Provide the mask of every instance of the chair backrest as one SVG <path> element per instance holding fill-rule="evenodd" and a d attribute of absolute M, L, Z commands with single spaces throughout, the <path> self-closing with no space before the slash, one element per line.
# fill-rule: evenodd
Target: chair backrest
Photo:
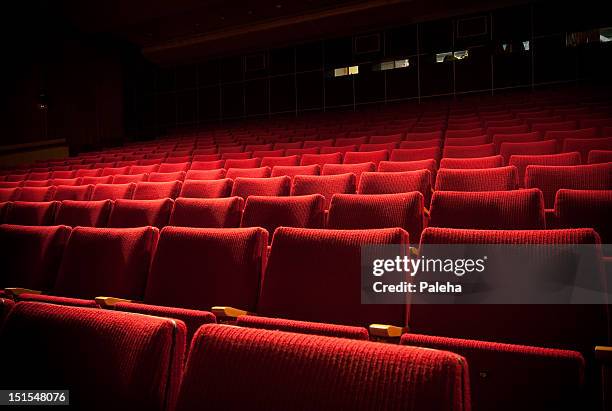
<path fill-rule="evenodd" d="M 292 178 L 297 175 L 320 175 L 321 168 L 317 163 L 312 165 L 304 166 L 283 166 L 279 165 L 275 166 L 272 170 L 271 177 L 284 176 L 284 175 L 288 176 Z"/>
<path fill-rule="evenodd" d="M 440 146 L 425 148 L 417 149 L 396 149 L 392 151 L 390 157 L 390 161 L 414 161 L 421 160 L 436 159 L 436 160 L 440 157 L 441 153 Z"/>
<path fill-rule="evenodd" d="M 442 157 L 445 158 L 465 158 L 482 157 L 493 156 L 497 154 L 493 143 L 486 144 L 467 146 L 445 146 L 443 150 Z"/>
<path fill-rule="evenodd" d="M 519 178 L 519 186 L 522 187 L 524 186 L 525 175 L 526 169 L 528 165 L 556 165 L 567 166 L 578 165 L 581 163 L 580 154 L 576 152 L 571 153 L 567 153 L 543 155 L 511 155 L 507 164 L 517 167 Z"/>
<path fill-rule="evenodd" d="M 499 155 L 482 157 L 468 158 L 442 158 L 440 161 L 440 168 L 470 169 L 475 169 L 490 168 L 501 167 L 504 165 L 504 161 L 503 157 Z"/>
<path fill-rule="evenodd" d="M 182 183 L 179 181 L 172 181 L 168 182 L 143 182 L 137 183 L 134 191 L 133 198 L 135 200 L 154 200 L 168 198 L 174 199 L 180 194 Z"/>
<path fill-rule="evenodd" d="M 397 244 L 404 245 L 408 243 L 408 233 L 401 228 L 365 230 L 332 230 L 279 227 L 274 234 L 271 251 L 263 281 L 257 312 L 262 316 L 279 317 L 300 320 L 362 326 L 380 322 L 388 324 L 402 325 L 406 322 L 404 305 L 383 305 L 361 304 L 361 246 L 366 245 L 386 245 Z M 311 304 L 314 300 L 325 302 L 321 304 Z"/>
<path fill-rule="evenodd" d="M 291 155 L 293 156 L 277 157 L 272 157 L 268 156 L 262 158 L 261 165 L 263 167 L 267 166 L 273 168 L 277 166 L 298 166 L 300 161 L 299 155 Z"/>
<path fill-rule="evenodd" d="M 340 164 L 342 163 L 343 155 L 342 153 L 332 153 L 328 154 L 303 154 L 301 158 L 300 165 L 304 166 L 309 165 L 318 164 L 316 165 L 322 166 L 327 163 Z"/>
<path fill-rule="evenodd" d="M 469 380 L 466 363 L 463 358 L 448 352 L 346 339 L 342 340 L 330 337 L 218 325 L 204 325 L 194 336 L 176 411 L 200 410 L 203 403 L 213 409 L 236 409 L 247 408 L 256 410 L 301 408 L 319 410 L 385 408 L 400 407 L 407 410 L 447 410 L 458 411 L 469 409 Z M 243 383 L 227 384 L 225 375 Z"/>
<path fill-rule="evenodd" d="M 431 183 L 432 179 L 430 171 L 422 169 L 421 170 L 398 172 L 375 172 L 371 173 L 367 172 L 363 173 L 360 182 L 358 192 L 360 194 L 385 194 L 404 193 L 417 191 L 421 193 L 425 200 L 425 204 L 428 204 L 431 196 Z"/>
<path fill-rule="evenodd" d="M 86 201 L 63 200 L 56 214 L 54 224 L 58 225 L 96 227 L 106 227 L 110 213 L 113 204 L 112 200 Z"/>
<path fill-rule="evenodd" d="M 125 199 L 132 199 L 136 185 L 135 183 L 127 183 L 125 184 L 98 184 L 94 186 L 91 197 L 91 201 L 110 199 L 108 200 Z"/>
<path fill-rule="evenodd" d="M 429 226 L 435 227 L 486 229 L 542 229 L 546 228 L 544 201 L 541 191 L 537 189 L 527 190 L 471 192 L 447 191 L 435 191 L 432 197 Z"/>
<path fill-rule="evenodd" d="M 482 169 L 439 169 L 436 180 L 435 190 L 456 191 L 503 191 L 516 189 L 518 184 L 518 173 L 516 167 L 512 166 Z"/>
<path fill-rule="evenodd" d="M 263 196 L 287 196 L 290 194 L 291 182 L 291 178 L 287 176 L 278 176 L 280 177 L 260 178 L 253 178 L 239 177 L 234 180 L 234 182 L 231 195 L 241 197 L 246 200 L 250 195 Z"/>
<path fill-rule="evenodd" d="M 590 150 L 588 154 L 588 158 L 587 163 L 590 164 L 605 163 L 612 162 L 612 150 Z"/>
<path fill-rule="evenodd" d="M 596 230 L 600 236 L 603 244 L 612 244 L 612 227 L 609 223 L 610 215 L 612 211 L 612 190 L 581 190 L 561 189 L 557 191 L 554 205 L 556 220 L 560 227 L 567 228 L 592 228 Z"/>
<path fill-rule="evenodd" d="M 48 187 L 23 187 L 18 191 L 16 196 L 16 200 L 26 202 L 40 202 L 49 201 L 53 198 L 56 188 L 55 186 L 50 186 Z"/>
<path fill-rule="evenodd" d="M 174 172 L 155 172 L 149 174 L 148 182 L 152 182 L 161 183 L 166 182 L 183 181 L 186 175 L 185 171 L 178 171 Z"/>
<path fill-rule="evenodd" d="M 0 287 L 19 287 L 37 290 L 48 290 L 52 288 L 56 278 L 65 246 L 71 231 L 70 227 L 62 226 L 54 226 L 42 227 L 11 225 L 0 225 L 0 247 L 2 258 L 2 270 L 0 270 Z"/>
<path fill-rule="evenodd" d="M 185 198 L 214 198 L 229 197 L 231 193 L 233 182 L 234 181 L 226 177 L 225 179 L 213 180 L 187 180 L 183 182 L 179 196 Z"/>
<path fill-rule="evenodd" d="M 516 155 L 548 155 L 557 153 L 558 149 L 556 140 L 542 140 L 544 141 L 526 142 L 505 142 L 501 144 L 499 153 L 504 159 L 504 161 L 507 165 L 511 156 Z"/>
<path fill-rule="evenodd" d="M 612 150 L 612 137 L 607 137 L 605 138 L 577 138 L 579 139 L 569 138 L 564 140 L 562 148 L 562 152 L 578 152 L 581 154 L 582 162 L 586 164 L 588 161 L 590 150 Z"/>
<path fill-rule="evenodd" d="M 240 197 L 208 198 L 185 198 L 179 197 L 174 202 L 174 207 L 170 219 L 169 225 L 174 226 L 190 227 L 213 228 L 224 228 L 239 227 L 241 218 L 241 213 L 244 206 L 244 200 Z"/>
<path fill-rule="evenodd" d="M 152 227 L 128 228 L 105 228 L 75 227 L 72 231 L 65 248 L 58 276 L 52 291 L 57 295 L 88 299 L 92 299 L 98 296 L 110 296 L 131 299 L 142 299 L 151 258 L 159 235 L 159 229 Z"/>
<path fill-rule="evenodd" d="M 270 167 L 266 167 L 248 168 L 227 168 L 226 177 L 227 178 L 235 179 L 240 177 L 249 178 L 267 178 L 271 176 L 271 171 Z"/>
<path fill-rule="evenodd" d="M 254 312 L 256 306 L 267 243 L 267 232 L 260 228 L 227 228 L 223 229 L 179 227 L 168 226 L 162 229 L 148 279 L 144 299 L 147 303 L 195 309 L 208 310 L 217 305 L 230 306 Z"/>
<path fill-rule="evenodd" d="M 308 228 L 323 228 L 324 224 L 325 198 L 319 194 L 284 197 L 258 196 L 252 196 L 247 199 L 242 218 L 241 227 L 262 227 L 268 231 L 270 241 L 276 228 L 282 226 Z"/>
<path fill-rule="evenodd" d="M 548 208 L 553 208 L 556 194 L 558 190 L 563 188 L 583 190 L 607 190 L 612 189 L 612 163 L 570 166 L 549 166 L 531 165 L 527 166 L 525 178 L 525 188 L 537 188 L 541 189 L 544 195 L 545 205 Z"/>
<path fill-rule="evenodd" d="M 345 153 L 343 163 L 346 164 L 352 164 L 372 162 L 377 165 L 381 161 L 387 161 L 389 158 L 389 151 L 385 149 L 383 150 L 371 151 L 349 152 Z"/>
<path fill-rule="evenodd" d="M 8 203 L 7 209 L 5 210 L 4 223 L 10 224 L 23 225 L 38 226 L 53 225 L 55 217 L 56 211 L 60 203 L 56 201 L 44 202 L 25 202 L 17 201 L 15 202 Z"/>
<path fill-rule="evenodd" d="M 291 190 L 291 195 L 295 196 L 311 194 L 321 194 L 325 199 L 325 207 L 328 208 L 333 194 L 340 193 L 355 193 L 356 185 L 356 177 L 353 173 L 344 174 L 321 176 L 298 175 L 294 177 Z"/>
<path fill-rule="evenodd" d="M 70 391 L 70 405 L 78 409 L 104 409 L 116 407 L 118 401 L 127 409 L 162 411 L 171 408 L 176 400 L 183 365 L 185 348 L 185 325 L 181 322 L 167 318 L 147 316 L 103 310 L 26 302 L 20 302 L 13 308 L 0 332 L 0 346 L 5 358 L 5 364 L 13 370 L 0 376 L 0 384 L 8 389 L 18 389 L 23 386 L 46 387 L 57 386 Z M 40 343 L 44 341 L 44 349 L 40 349 Z"/>
<path fill-rule="evenodd" d="M 125 200 L 121 199 L 115 200 L 108 221 L 107 227 L 112 228 L 121 228 L 136 227 L 153 226 L 160 229 L 168 224 L 173 205 L 173 200 L 166 198 L 161 199 L 147 200 Z"/>

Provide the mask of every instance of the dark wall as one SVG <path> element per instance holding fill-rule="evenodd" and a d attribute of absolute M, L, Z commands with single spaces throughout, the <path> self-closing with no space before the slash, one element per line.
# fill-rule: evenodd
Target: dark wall
<path fill-rule="evenodd" d="M 62 138 L 67 140 L 72 151 L 111 144 L 124 138 L 124 46 L 111 39 L 82 34 L 63 21 L 46 2 L 24 1 L 14 5 L 4 13 L 7 24 L 2 27 L 2 38 L 10 40 L 4 53 L 0 77 L 3 85 L 0 97 L 0 145 L 8 145 Z"/>
<path fill-rule="evenodd" d="M 235 56 L 197 64 L 164 68 L 144 65 L 138 78 L 129 82 L 130 101 L 127 110 L 129 134 L 150 135 L 162 133 L 169 128 L 202 124 L 215 121 L 258 116 L 295 115 L 303 112 L 354 109 L 362 105 L 476 92 L 492 93 L 514 87 L 532 88 L 553 83 L 590 79 L 607 79 L 612 69 L 610 43 L 568 48 L 565 41 L 568 32 L 612 26 L 611 16 L 603 2 L 587 2 L 567 9 L 558 2 L 542 2 L 455 18 L 420 23 L 357 34 L 349 37 L 327 39 L 280 49 L 262 50 L 246 56 Z M 380 48 L 370 53 L 355 53 L 355 39 L 364 34 L 377 34 Z M 373 71 L 373 65 L 382 61 L 408 58 L 410 67 L 383 71 Z M 435 62 L 436 53 L 468 49 L 469 57 L 461 61 Z M 353 76 L 333 77 L 333 69 L 359 64 L 359 74 Z M 529 42 L 528 50 L 524 49 L 523 42 Z M 484 23 L 486 31 L 478 32 Z"/>

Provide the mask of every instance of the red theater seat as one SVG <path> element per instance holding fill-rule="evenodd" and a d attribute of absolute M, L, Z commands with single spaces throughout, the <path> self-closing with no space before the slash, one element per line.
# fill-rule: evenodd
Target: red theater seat
<path fill-rule="evenodd" d="M 437 191 L 433 193 L 430 210 L 429 226 L 436 227 L 486 229 L 505 229 L 510 230 L 515 229 L 519 230 L 526 229 L 546 229 L 544 207 L 544 200 L 541 192 L 537 188 L 529 190 L 470 192 L 444 191 Z"/>
<path fill-rule="evenodd" d="M 386 150 L 377 150 L 379 151 L 355 152 L 349 152 L 345 153 L 343 163 L 346 164 L 355 164 L 371 162 L 375 163 L 376 165 L 382 161 L 387 161 L 389 158 L 389 152 Z"/>
<path fill-rule="evenodd" d="M 556 140 L 544 140 L 544 141 L 516 143 L 505 142 L 501 144 L 499 152 L 502 156 L 506 164 L 508 163 L 511 156 L 516 155 L 542 155 L 557 154 L 558 149 Z"/>
<path fill-rule="evenodd" d="M 439 146 L 435 146 L 437 147 L 433 147 L 418 149 L 396 149 L 392 151 L 390 157 L 390 161 L 413 161 L 435 159 L 437 160 L 440 157 L 441 153 Z"/>
<path fill-rule="evenodd" d="M 220 168 L 222 169 L 202 170 L 190 170 L 186 172 L 185 180 L 216 180 L 225 178 L 226 173 L 226 169 Z"/>
<path fill-rule="evenodd" d="M 396 134 L 382 135 L 374 135 L 370 136 L 369 141 L 370 144 L 377 144 L 394 143 L 398 143 L 402 141 L 403 137 L 403 133 L 394 133 Z"/>
<path fill-rule="evenodd" d="M 234 168 L 238 169 L 242 169 L 246 168 L 247 169 L 256 168 L 260 167 L 261 159 L 257 158 L 252 158 L 248 159 L 229 159 L 225 161 L 225 168 L 227 169 Z"/>
<path fill-rule="evenodd" d="M 85 201 L 89 200 L 93 191 L 93 185 L 85 185 L 73 186 L 57 185 L 55 193 L 53 199 L 58 201 L 69 200 L 76 200 Z"/>
<path fill-rule="evenodd" d="M 56 189 L 53 185 L 49 187 L 24 187 L 20 188 L 17 192 L 15 200 L 26 202 L 46 202 L 52 200 Z"/>
<path fill-rule="evenodd" d="M 483 157 L 492 156 L 497 154 L 493 143 L 489 144 L 486 144 L 470 146 L 445 146 L 443 150 L 442 157 L 447 158 L 464 158 Z"/>
<path fill-rule="evenodd" d="M 229 197 L 231 193 L 233 182 L 234 181 L 226 177 L 225 179 L 215 180 L 188 180 L 183 183 L 179 196 L 179 197 L 196 198 L 210 198 Z"/>
<path fill-rule="evenodd" d="M 278 176 L 280 177 L 260 178 L 251 178 L 239 177 L 234 180 L 234 182 L 231 195 L 240 197 L 246 200 L 250 195 L 263 196 L 287 196 L 290 194 L 291 184 L 291 178 L 287 176 Z"/>
<path fill-rule="evenodd" d="M 479 125 L 478 127 L 467 129 L 447 129 L 445 133 L 446 140 L 452 139 L 467 138 L 472 138 L 476 137 L 481 138 L 482 135 L 486 133 L 484 131 Z M 472 143 L 475 144 L 484 144 L 490 141 L 486 141 L 482 143 Z"/>
<path fill-rule="evenodd" d="M 447 137 L 444 142 L 444 146 L 466 146 L 481 145 L 490 143 L 490 138 L 486 135 L 478 135 L 471 137 L 459 137 L 451 138 Z"/>
<path fill-rule="evenodd" d="M 290 156 L 280 157 L 263 157 L 261 161 L 261 166 L 263 167 L 267 166 L 273 168 L 277 166 L 295 166 L 299 165 L 299 160 L 300 162 L 299 156 L 295 155 Z"/>
<path fill-rule="evenodd" d="M 226 160 L 250 160 L 252 156 L 251 152 L 226 152 L 221 154 L 221 159 Z M 253 159 L 256 160 L 258 159 Z"/>
<path fill-rule="evenodd" d="M 430 172 L 434 180 L 437 170 L 437 164 L 436 160 L 432 159 L 427 160 L 405 161 L 382 161 L 379 163 L 377 171 L 380 172 L 391 172 L 412 171 L 421 170 L 425 169 L 430 171 Z"/>
<path fill-rule="evenodd" d="M 284 197 L 252 196 L 247 199 L 241 223 L 241 227 L 262 227 L 268 231 L 270 241 L 276 228 L 282 226 L 308 228 L 323 228 L 324 222 L 325 198 L 319 194 Z"/>
<path fill-rule="evenodd" d="M 284 166 L 276 165 L 272 170 L 271 177 L 284 176 L 288 176 L 292 178 L 298 175 L 320 175 L 321 168 L 317 163 L 312 165 L 304 166 Z"/>
<path fill-rule="evenodd" d="M 115 200 L 107 225 L 110 228 L 143 227 L 146 226 L 153 226 L 160 229 L 167 225 L 168 223 L 173 206 L 173 201 L 167 197 L 163 199 L 143 200 L 127 200 L 119 199 Z"/>
<path fill-rule="evenodd" d="M 271 171 L 270 167 L 259 167 L 257 168 L 228 168 L 226 174 L 226 178 L 236 179 L 240 177 L 247 178 L 258 178 L 263 179 L 267 178 L 271 176 Z"/>
<path fill-rule="evenodd" d="M 126 167 L 108 167 L 103 169 L 101 175 L 102 176 L 113 176 L 119 174 L 127 174 L 130 168 L 129 166 L 124 166 Z"/>
<path fill-rule="evenodd" d="M 130 169 L 129 174 L 137 174 L 152 173 L 157 172 L 159 168 L 159 164 L 153 164 L 149 165 L 141 165 L 131 166 Z"/>
<path fill-rule="evenodd" d="M 40 181 L 47 180 L 51 177 L 51 173 L 46 171 L 44 172 L 33 172 L 29 173 L 27 180 Z"/>
<path fill-rule="evenodd" d="M 554 131 L 550 130 L 545 132 L 544 137 L 547 139 L 554 139 L 561 143 L 567 138 L 577 139 L 582 138 L 594 138 L 598 136 L 597 128 L 584 128 L 586 129 L 570 130 L 566 130 Z"/>
<path fill-rule="evenodd" d="M 285 156 L 299 155 L 301 156 L 307 154 L 317 154 L 321 151 L 319 147 L 310 147 L 308 148 L 304 148 L 286 149 L 285 152 Z"/>
<path fill-rule="evenodd" d="M 502 167 L 483 169 L 454 169 L 442 168 L 438 170 L 435 186 L 435 190 L 454 191 L 498 191 L 515 190 L 518 185 L 518 170 L 513 166 Z"/>
<path fill-rule="evenodd" d="M 342 164 L 343 154 L 341 153 L 333 153 L 329 154 L 302 154 L 300 165 L 304 166 L 307 165 L 312 165 L 316 164 L 322 166 L 327 163 L 338 164 Z"/>
<path fill-rule="evenodd" d="M 111 200 L 87 201 L 83 201 L 63 200 L 56 214 L 55 223 L 57 225 L 77 226 L 94 227 L 106 227 L 109 215 L 113 204 Z"/>
<path fill-rule="evenodd" d="M 126 174 L 128 175 L 121 174 L 117 174 L 119 175 L 114 175 L 112 180 L 112 184 L 116 184 L 135 183 L 141 182 L 148 181 L 148 174 L 132 174 L 134 175 Z"/>
<path fill-rule="evenodd" d="M 0 238 L 2 261 L 2 270 L 0 270 L 0 288 L 13 287 L 18 287 L 39 290 L 48 290 L 52 288 L 57 275 L 65 245 L 71 231 L 69 227 L 62 226 L 35 227 L 4 224 L 0 226 Z"/>
<path fill-rule="evenodd" d="M 174 199 L 180 194 L 182 183 L 179 181 L 173 181 L 169 182 L 143 182 L 137 183 L 134 191 L 133 198 L 135 200 L 152 200 L 168 198 Z"/>
<path fill-rule="evenodd" d="M 169 226 L 162 229 L 147 282 L 143 300 L 154 311 L 156 305 L 207 311 L 214 306 L 225 304 L 251 311 L 255 309 L 259 291 L 259 287 L 267 241 L 267 232 L 260 228 L 227 228 L 223 229 L 176 227 Z M 134 309 L 140 312 L 148 312 L 142 307 L 134 307 L 128 301 L 114 305 L 115 309 L 130 311 Z M 188 330 L 190 335 L 196 331 L 192 328 Z M 204 266 L 201 261 L 207 261 Z"/>
<path fill-rule="evenodd" d="M 16 303 L 13 300 L 5 298 L 0 297 L 0 328 L 1 328 L 3 324 L 5 319 Z"/>
<path fill-rule="evenodd" d="M 362 136 L 358 137 L 354 137 L 336 138 L 335 141 L 334 146 L 339 146 L 337 147 L 343 146 L 356 145 L 358 146 L 362 144 L 366 144 L 368 140 L 368 136 Z"/>
<path fill-rule="evenodd" d="M 522 345 L 517 345 L 415 334 L 404 334 L 401 339 L 401 345 L 427 348 L 452 352 L 464 357 L 469 365 L 470 380 L 472 384 L 471 396 L 472 410 L 487 410 L 510 411 L 519 409 L 535 411 L 549 409 L 562 410 L 579 409 L 583 405 L 580 396 L 583 389 L 584 367 L 584 359 L 580 353 L 573 351 L 549 349 Z"/>
<path fill-rule="evenodd" d="M 455 169 L 474 169 L 491 168 L 502 167 L 504 164 L 504 159 L 500 154 L 495 156 L 468 158 L 442 158 L 440 161 L 440 168 Z"/>
<path fill-rule="evenodd" d="M 96 296 L 110 296 L 129 299 L 142 299 L 152 254 L 155 249 L 160 230 L 152 227 L 128 228 L 108 228 L 74 227 L 66 245 L 58 275 L 50 295 L 21 294 L 20 299 L 69 305 L 96 306 L 93 300 Z"/>
<path fill-rule="evenodd" d="M 612 162 L 612 150 L 590 150 L 588 156 L 588 164 L 592 164 L 605 163 Z"/>
<path fill-rule="evenodd" d="M 8 389 L 20 389 L 25 386 L 48 387 L 59 386 L 70 391 L 69 406 L 78 409 L 100 409 L 116 408 L 119 402 L 124 409 L 135 409 L 153 411 L 162 411 L 175 401 L 179 387 L 186 341 L 184 324 L 167 318 L 144 316 L 100 310 L 33 303 L 17 303 L 0 332 L 0 347 L 5 357 L 5 363 L 12 371 L 0 377 L 0 384 Z M 44 349 L 40 349 L 40 342 L 44 340 Z"/>
<path fill-rule="evenodd" d="M 377 143 L 361 144 L 359 147 L 359 151 L 361 152 L 384 151 L 391 152 L 391 150 L 398 148 L 398 143 L 394 142 L 390 142 L 392 143 Z"/>
<path fill-rule="evenodd" d="M 363 163 L 341 164 L 325 164 L 322 168 L 321 175 L 333 175 L 351 173 L 355 174 L 356 178 L 356 183 L 358 186 L 360 177 L 363 172 L 372 172 L 376 171 L 376 165 L 372 162 L 365 162 Z"/>
<path fill-rule="evenodd" d="M 348 152 L 353 152 L 357 151 L 357 145 L 346 145 L 344 146 L 322 147 L 320 149 L 320 154 L 330 154 L 339 153 L 344 154 Z"/>
<path fill-rule="evenodd" d="M 542 141 L 542 133 L 535 131 L 533 132 L 522 133 L 510 134 L 498 134 L 493 136 L 492 142 L 495 146 L 495 150 L 499 151 L 501 145 L 506 142 L 513 143 L 520 143 Z"/>
<path fill-rule="evenodd" d="M 167 162 L 169 163 L 161 163 L 157 172 L 160 173 L 174 173 L 188 170 L 190 166 L 190 162 L 185 162 L 173 163 Z"/>
<path fill-rule="evenodd" d="M 373 195 L 349 194 L 335 194 L 332 198 L 328 218 L 327 227 L 331 229 L 364 229 L 401 227 L 408 232 L 410 241 L 418 243 L 424 224 L 424 202 L 423 195 L 417 191 L 406 193 Z"/>
<path fill-rule="evenodd" d="M 200 409 L 202 403 L 213 409 L 292 409 L 298 404 L 305 409 L 333 410 L 338 409 L 368 409 L 382 401 L 390 407 L 401 404 L 410 410 L 448 410 L 457 411 L 469 409 L 469 386 L 467 366 L 462 357 L 446 352 L 377 344 L 366 341 L 340 340 L 329 337 L 214 325 L 205 325 L 194 336 L 176 411 L 190 411 Z M 230 375 L 240 381 L 248 381 L 248 384 L 230 386 L 220 382 Z M 441 392 L 454 394 L 440 396 Z M 218 370 L 223 370 L 221 377 Z"/>
<path fill-rule="evenodd" d="M 544 155 L 512 155 L 508 161 L 509 165 L 517 167 L 519 178 L 519 183 L 520 187 L 524 187 L 524 180 L 526 169 L 528 165 L 558 165 L 567 166 L 580 164 L 580 154 L 576 152 L 574 153 L 568 153 Z"/>
<path fill-rule="evenodd" d="M 80 183 L 82 185 L 90 185 L 105 184 L 111 184 L 112 182 L 113 176 L 90 177 L 86 176 L 81 178 Z"/>
<path fill-rule="evenodd" d="M 5 212 L 4 223 L 20 225 L 43 226 L 52 225 L 55 218 L 55 214 L 59 204 L 57 201 L 43 202 L 24 202 L 18 201 L 10 203 Z"/>
<path fill-rule="evenodd" d="M 244 315 L 236 318 L 236 326 L 270 330 L 275 330 L 306 334 L 363 340 L 369 340 L 369 335 L 367 329 L 360 327 L 323 323 L 318 323 L 277 318 L 261 317 L 250 315 Z"/>
<path fill-rule="evenodd" d="M 356 185 L 356 178 L 354 174 L 350 173 L 348 174 L 331 175 L 323 176 L 296 175 L 293 180 L 291 191 L 291 196 L 299 196 L 311 194 L 322 194 L 325 198 L 325 208 L 328 208 L 333 194 L 340 193 L 355 193 Z"/>
<path fill-rule="evenodd" d="M 405 305 L 379 305 L 361 304 L 361 296 L 359 290 L 361 271 L 361 245 L 388 245 L 395 244 L 406 245 L 408 241 L 408 233 L 399 228 L 366 230 L 331 230 L 278 227 L 275 232 L 259 299 L 257 313 L 262 316 L 277 317 L 299 320 L 359 326 L 365 326 L 382 321 L 403 327 L 406 322 Z M 354 287 L 352 292 L 342 292 L 348 287 Z M 322 304 L 312 304 L 317 300 Z"/>
<path fill-rule="evenodd" d="M 428 205 L 431 194 L 431 173 L 427 170 L 422 170 L 399 172 L 378 172 L 370 173 L 366 172 L 362 174 L 358 191 L 359 194 L 383 194 L 406 193 L 416 191 L 420 192 L 423 196 L 425 200 L 425 204 Z"/>
<path fill-rule="evenodd" d="M 588 161 L 589 152 L 592 150 L 612 150 L 612 137 L 605 138 L 583 138 L 577 139 L 569 138 L 564 140 L 562 148 L 562 152 L 578 152 L 581 154 L 582 162 L 586 164 Z"/>
<path fill-rule="evenodd" d="M 217 160 L 215 161 L 195 161 L 191 163 L 191 167 L 190 170 L 211 170 L 224 168 L 225 162 L 225 160 Z"/>
<path fill-rule="evenodd" d="M 210 228 L 226 228 L 239 227 L 241 218 L 241 213 L 244 206 L 244 200 L 240 197 L 210 198 L 182 198 L 180 197 L 175 200 L 171 216 L 169 225 L 174 226 Z"/>
<path fill-rule="evenodd" d="M 530 188 L 538 188 L 543 191 L 546 208 L 553 208 L 556 194 L 558 190 L 564 188 L 568 189 L 589 190 L 608 190 L 612 189 L 612 163 L 570 166 L 549 166 L 531 165 L 527 166 L 525 178 L 525 187 Z"/>
<path fill-rule="evenodd" d="M 103 200 L 108 199 L 112 200 L 119 199 L 131 199 L 134 193 L 135 188 L 137 184 L 131 183 L 125 184 L 98 184 L 94 186 L 93 191 L 91 196 L 91 200 Z"/>
<path fill-rule="evenodd" d="M 175 172 L 171 172 L 163 173 L 160 172 L 150 173 L 147 182 L 159 182 L 157 183 L 166 182 L 183 181 L 186 175 L 185 171 L 179 171 Z"/>

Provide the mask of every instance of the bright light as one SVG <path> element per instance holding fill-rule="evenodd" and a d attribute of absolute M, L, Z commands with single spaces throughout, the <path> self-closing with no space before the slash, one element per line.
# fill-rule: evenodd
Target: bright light
<path fill-rule="evenodd" d="M 529 51 L 530 49 L 530 41 L 528 40 L 522 42 L 523 48 L 525 51 Z"/>
<path fill-rule="evenodd" d="M 348 67 L 344 67 L 342 68 L 338 68 L 334 70 L 334 77 L 339 77 L 348 75 Z"/>
<path fill-rule="evenodd" d="M 351 66 L 349 67 L 348 68 L 348 74 L 350 75 L 354 75 L 359 73 L 359 66 Z"/>

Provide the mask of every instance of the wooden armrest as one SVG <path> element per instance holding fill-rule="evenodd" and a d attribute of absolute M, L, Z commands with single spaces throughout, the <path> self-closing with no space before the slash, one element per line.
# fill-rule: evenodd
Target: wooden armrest
<path fill-rule="evenodd" d="M 430 213 L 429 209 L 425 207 L 424 210 L 424 214 L 426 218 L 430 218 Z"/>
<path fill-rule="evenodd" d="M 410 256 L 413 257 L 419 257 L 420 253 L 419 249 L 416 247 L 409 247 Z"/>
<path fill-rule="evenodd" d="M 116 304 L 122 302 L 131 302 L 131 300 L 118 298 L 114 297 L 108 297 L 100 296 L 95 298 L 96 303 L 102 308 L 108 308 L 112 307 Z"/>
<path fill-rule="evenodd" d="M 221 317 L 236 318 L 240 316 L 248 315 L 247 311 L 227 306 L 214 306 L 211 310 L 216 316 Z"/>
<path fill-rule="evenodd" d="M 390 325 L 382 324 L 371 324 L 369 327 L 369 331 L 370 335 L 378 337 L 387 338 L 398 338 L 407 331 L 407 327 L 399 327 Z"/>
<path fill-rule="evenodd" d="M 612 346 L 596 346 L 595 349 L 595 356 L 597 360 L 604 364 L 609 366 L 612 365 Z"/>
<path fill-rule="evenodd" d="M 41 294 L 42 292 L 38 290 L 34 290 L 25 288 L 5 288 L 5 291 L 11 295 L 17 297 L 22 294 Z"/>

